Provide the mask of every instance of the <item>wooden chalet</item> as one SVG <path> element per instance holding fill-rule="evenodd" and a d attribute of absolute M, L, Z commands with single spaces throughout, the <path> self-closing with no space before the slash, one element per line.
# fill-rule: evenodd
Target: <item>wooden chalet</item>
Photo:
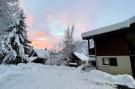
<path fill-rule="evenodd" d="M 88 47 L 89 53 L 94 53 L 96 57 L 96 65 L 98 69 L 109 73 L 116 74 L 128 74 L 133 75 L 134 78 L 135 76 L 135 17 L 133 17 L 125 21 L 121 22 L 120 23 L 105 27 L 101 28 L 86 32 L 82 33 L 82 37 L 83 39 L 88 41 Z M 94 41 L 94 50 L 92 49 L 90 49 L 90 41 L 89 40 L 93 39 Z"/>

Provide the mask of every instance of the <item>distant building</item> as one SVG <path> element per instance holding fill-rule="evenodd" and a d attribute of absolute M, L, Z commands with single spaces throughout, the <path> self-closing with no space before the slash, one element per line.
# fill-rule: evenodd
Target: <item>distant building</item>
<path fill-rule="evenodd" d="M 70 58 L 67 58 L 68 62 L 68 64 L 66 65 L 73 67 L 77 67 L 85 64 L 89 64 L 90 66 L 90 62 L 95 61 L 95 58 L 94 57 L 90 57 L 85 54 L 81 52 L 73 52 Z"/>
<path fill-rule="evenodd" d="M 133 17 L 123 22 L 109 26 L 94 30 L 82 33 L 82 37 L 83 39 L 88 41 L 88 47 L 89 53 L 94 53 L 96 56 L 96 65 L 98 69 L 109 73 L 116 74 L 129 74 L 134 76 L 135 78 L 135 17 Z M 92 39 L 94 40 L 95 49 L 91 49 L 89 45 L 90 44 L 89 40 Z"/>
<path fill-rule="evenodd" d="M 33 49 L 30 55 L 29 56 L 30 61 L 36 63 L 40 63 L 44 64 L 49 57 L 49 52 L 47 50 L 41 49 Z"/>

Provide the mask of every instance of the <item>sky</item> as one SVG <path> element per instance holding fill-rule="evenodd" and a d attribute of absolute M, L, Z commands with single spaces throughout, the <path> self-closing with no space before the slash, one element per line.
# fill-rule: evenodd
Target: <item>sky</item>
<path fill-rule="evenodd" d="M 62 42 L 64 34 L 64 32 L 67 28 L 69 26 L 71 27 L 74 23 L 75 27 L 74 34 L 74 39 L 75 41 L 82 40 L 81 37 L 81 33 L 91 30 L 117 23 L 125 20 L 133 16 L 135 16 L 135 4 L 134 6 L 135 0 L 22 0 L 22 2 L 21 3 L 25 13 L 26 17 L 26 23 L 28 27 L 28 36 L 31 41 L 32 41 L 32 45 L 36 48 L 44 48 L 51 49 L 55 46 L 53 45 L 57 45 Z"/>

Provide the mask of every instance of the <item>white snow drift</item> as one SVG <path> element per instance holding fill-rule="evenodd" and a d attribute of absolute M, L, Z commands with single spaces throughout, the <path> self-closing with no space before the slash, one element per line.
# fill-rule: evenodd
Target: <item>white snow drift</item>
<path fill-rule="evenodd" d="M 0 89 L 115 89 L 115 84 L 119 84 L 128 86 L 132 88 L 134 87 L 135 89 L 135 82 L 131 76 L 127 75 L 119 75 L 115 76 L 96 70 L 91 70 L 90 72 L 86 72 L 81 70 L 78 68 L 73 68 L 62 66 L 50 66 L 38 64 L 20 64 L 16 66 L 14 65 L 0 65 Z"/>

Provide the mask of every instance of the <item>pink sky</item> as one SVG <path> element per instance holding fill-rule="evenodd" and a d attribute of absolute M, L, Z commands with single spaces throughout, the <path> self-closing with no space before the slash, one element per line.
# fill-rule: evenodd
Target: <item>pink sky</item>
<path fill-rule="evenodd" d="M 74 39 L 77 40 L 81 40 L 81 33 L 89 30 L 97 28 L 115 23 L 121 21 L 130 17 L 131 16 L 135 15 L 135 7 L 133 3 L 131 3 L 131 0 L 123 0 L 123 3 L 119 2 L 121 1 L 116 0 L 110 1 L 112 0 L 22 0 L 22 6 L 23 6 L 27 19 L 26 17 L 26 22 L 29 28 L 28 29 L 28 36 L 31 41 L 32 41 L 32 45 L 37 48 L 46 48 L 50 49 L 54 47 L 53 46 L 59 44 L 57 43 L 62 42 L 63 37 L 65 29 L 70 25 L 74 24 L 75 26 L 75 30 Z M 131 6 L 131 8 L 125 7 L 127 4 Z M 127 11 L 128 11 L 128 13 L 124 12 Z"/>
<path fill-rule="evenodd" d="M 89 26 L 87 24 L 91 22 L 88 20 L 92 19 L 87 15 L 86 15 L 87 9 L 85 8 L 89 7 L 88 5 L 84 6 L 84 9 L 86 10 L 81 9 L 82 8 L 77 5 L 80 5 L 82 1 L 80 0 L 78 1 L 81 2 L 75 5 L 77 6 L 70 5 L 70 8 L 68 8 L 62 5 L 66 5 L 67 1 L 65 0 L 61 3 L 56 3 L 56 4 L 52 2 L 54 5 L 53 7 L 52 3 L 51 5 L 49 0 L 45 3 L 48 3 L 48 7 L 43 5 L 44 0 L 39 0 L 39 2 L 33 0 L 29 0 L 32 2 L 37 3 L 37 7 L 33 5 L 36 5 L 34 4 L 28 3 L 30 2 L 26 0 L 22 2 L 24 3 L 23 5 L 26 15 L 26 22 L 29 27 L 28 30 L 29 28 L 28 36 L 31 41 L 32 41 L 32 45 L 37 48 L 46 48 L 50 49 L 54 47 L 53 46 L 58 44 L 62 41 L 65 29 L 70 25 L 75 25 L 75 32 L 74 39 L 76 40 L 80 40 L 81 38 L 81 33 L 87 30 Z M 96 4 L 96 0 L 92 3 L 94 4 L 90 7 L 92 7 L 94 8 Z M 95 11 L 88 13 L 87 14 L 94 15 L 95 13 Z M 84 5 L 89 1 L 87 0 L 86 1 L 86 2 L 82 4 Z M 79 12 L 82 15 L 78 15 Z M 43 9 L 39 11 L 38 10 L 38 9 Z M 71 3 L 71 1 L 67 2 L 70 3 Z M 61 8 L 63 9 L 61 12 Z M 74 4 L 76 2 L 75 0 Z M 59 4 L 60 6 L 60 7 L 58 6 Z M 80 8 L 81 10 L 79 11 Z"/>

